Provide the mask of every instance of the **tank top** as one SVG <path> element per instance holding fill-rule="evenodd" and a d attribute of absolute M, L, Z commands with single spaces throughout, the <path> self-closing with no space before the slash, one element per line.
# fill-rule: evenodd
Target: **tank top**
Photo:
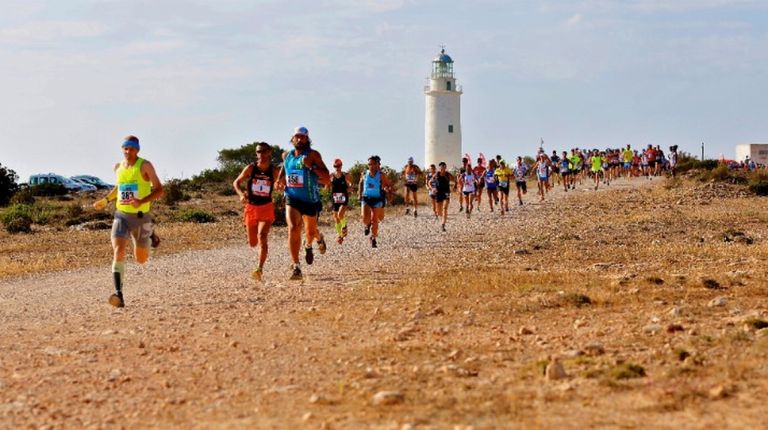
<path fill-rule="evenodd" d="M 437 188 L 438 194 L 446 195 L 450 194 L 450 181 L 448 175 L 444 175 L 436 174 Z"/>
<path fill-rule="evenodd" d="M 381 181 L 381 171 L 376 172 L 374 176 L 370 176 L 370 171 L 366 171 L 364 178 L 364 182 L 363 197 L 374 199 L 378 199 L 382 198 Z"/>
<path fill-rule="evenodd" d="M 564 158 L 560 162 L 560 171 L 563 172 L 569 172 L 570 170 L 570 162 L 569 160 Z"/>
<path fill-rule="evenodd" d="M 251 163 L 252 169 L 247 185 L 247 194 L 249 203 L 253 205 L 261 206 L 272 202 L 273 178 L 273 167 L 271 163 L 267 170 L 261 170 L 256 163 Z"/>
<path fill-rule="evenodd" d="M 340 204 L 347 203 L 348 199 L 348 186 L 346 176 L 343 172 L 338 178 L 334 175 L 331 176 L 331 190 L 333 203 Z"/>
<path fill-rule="evenodd" d="M 116 171 L 116 185 L 118 189 L 118 194 L 116 204 L 116 209 L 124 213 L 134 214 L 139 212 L 148 213 L 152 204 L 148 201 L 135 209 L 130 203 L 133 199 L 140 199 L 145 197 L 151 193 L 151 183 L 143 178 L 141 171 L 144 159 L 139 157 L 133 165 L 127 168 L 122 161 Z"/>
<path fill-rule="evenodd" d="M 539 163 L 537 170 L 538 176 L 541 177 L 547 177 L 549 172 L 548 171 L 548 166 L 544 163 Z"/>
<path fill-rule="evenodd" d="M 473 173 L 469 172 L 468 172 L 464 174 L 464 178 L 462 190 L 464 192 L 474 192 L 475 190 L 475 178 Z"/>
<path fill-rule="evenodd" d="M 496 186 L 495 169 L 487 169 L 485 173 L 485 182 L 488 189 L 492 190 L 496 188 Z"/>
<path fill-rule="evenodd" d="M 426 182 L 429 186 L 429 195 L 431 196 L 435 195 L 438 184 L 437 179 L 437 173 L 427 172 L 426 177 Z"/>
<path fill-rule="evenodd" d="M 296 156 L 293 150 L 289 151 L 284 161 L 284 166 L 286 178 L 286 182 L 285 195 L 290 198 L 310 203 L 316 203 L 320 201 L 320 197 L 318 187 L 317 175 L 309 169 L 305 167 L 304 162 L 305 157 L 309 155 L 310 150 L 306 149 Z"/>

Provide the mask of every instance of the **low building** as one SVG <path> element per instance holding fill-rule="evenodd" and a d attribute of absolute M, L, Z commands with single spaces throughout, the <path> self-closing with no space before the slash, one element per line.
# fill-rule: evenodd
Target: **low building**
<path fill-rule="evenodd" d="M 752 143 L 747 144 L 740 144 L 736 145 L 736 156 L 735 160 L 739 162 L 744 161 L 747 159 L 753 159 L 757 164 L 768 165 L 768 144 Z"/>

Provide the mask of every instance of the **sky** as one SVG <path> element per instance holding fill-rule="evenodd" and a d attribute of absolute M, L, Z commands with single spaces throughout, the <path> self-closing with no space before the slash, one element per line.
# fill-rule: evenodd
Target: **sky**
<path fill-rule="evenodd" d="M 463 87 L 461 124 L 464 151 L 471 154 L 532 155 L 543 138 L 545 150 L 677 144 L 681 150 L 699 155 L 703 141 L 707 158 L 734 157 L 736 143 L 768 143 L 768 0 L 472 0 L 215 0 L 0 0 L 0 164 L 16 171 L 23 183 L 32 173 L 93 174 L 111 181 L 113 164 L 121 159 L 122 138 L 131 133 L 141 138 L 141 155 L 152 161 L 161 179 L 187 178 L 216 165 L 217 151 L 261 140 L 287 148 L 294 127 L 305 126 L 327 163 L 341 157 L 347 165 L 377 153 L 385 165 L 400 168 L 410 155 L 423 164 L 425 99 L 423 89 L 441 44 L 453 59 L 457 82 Z"/>

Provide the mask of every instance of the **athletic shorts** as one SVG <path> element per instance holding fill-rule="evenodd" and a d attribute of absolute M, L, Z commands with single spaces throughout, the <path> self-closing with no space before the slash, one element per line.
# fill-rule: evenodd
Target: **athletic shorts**
<path fill-rule="evenodd" d="M 487 190 L 489 191 L 493 191 L 497 190 L 497 186 L 494 182 L 494 184 L 488 184 L 487 186 Z"/>
<path fill-rule="evenodd" d="M 349 205 L 346 203 L 333 203 L 333 208 L 334 212 L 338 212 L 341 207 L 345 207 Z"/>
<path fill-rule="evenodd" d="M 475 193 L 475 191 L 462 191 L 465 196 L 469 196 Z"/>
<path fill-rule="evenodd" d="M 630 169 L 632 167 L 632 163 L 630 162 L 625 162 L 624 161 L 623 166 L 626 169 Z"/>
<path fill-rule="evenodd" d="M 538 180 L 540 181 L 547 182 L 549 178 L 548 176 L 538 176 Z"/>
<path fill-rule="evenodd" d="M 499 190 L 505 195 L 508 195 L 510 190 L 509 187 L 507 187 L 499 186 Z"/>
<path fill-rule="evenodd" d="M 560 174 L 564 177 L 571 175 L 571 171 L 564 171 L 560 172 Z"/>
<path fill-rule="evenodd" d="M 405 187 L 412 192 L 416 192 L 417 190 L 417 184 L 413 184 L 407 183 L 406 182 Z"/>
<path fill-rule="evenodd" d="M 436 202 L 440 203 L 441 202 L 450 200 L 450 194 L 446 193 L 438 193 L 435 197 Z"/>
<path fill-rule="evenodd" d="M 656 167 L 657 163 L 656 161 L 649 161 L 648 163 L 649 167 L 654 168 Z"/>
<path fill-rule="evenodd" d="M 266 222 L 270 224 L 274 222 L 275 218 L 274 204 L 270 202 L 262 205 L 246 204 L 244 211 L 244 222 L 246 226 L 251 227 L 257 226 L 261 222 Z"/>
<path fill-rule="evenodd" d="M 385 199 L 381 198 L 375 198 L 363 197 L 361 204 L 362 205 L 368 206 L 372 208 L 383 208 L 385 205 Z"/>
<path fill-rule="evenodd" d="M 476 183 L 478 184 L 476 185 L 478 189 L 480 189 L 484 188 L 485 185 L 484 182 L 478 182 L 480 183 Z"/>
<path fill-rule="evenodd" d="M 306 216 L 318 216 L 322 209 L 322 202 L 307 202 L 297 199 L 292 199 L 288 196 L 285 196 L 286 207 L 292 208 L 298 211 L 301 215 Z"/>
<path fill-rule="evenodd" d="M 527 185 L 526 181 L 516 181 L 516 185 L 517 189 L 524 191 L 522 192 L 527 192 Z"/>
<path fill-rule="evenodd" d="M 120 211 L 116 211 L 114 217 L 112 229 L 111 233 L 111 237 L 124 239 L 133 238 L 136 247 L 145 248 L 150 246 L 150 237 L 153 231 L 152 215 L 148 213 L 136 214 L 125 213 Z"/>

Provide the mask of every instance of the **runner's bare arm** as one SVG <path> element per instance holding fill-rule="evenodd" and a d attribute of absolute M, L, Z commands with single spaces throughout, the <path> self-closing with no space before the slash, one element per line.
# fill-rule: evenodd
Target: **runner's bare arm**
<path fill-rule="evenodd" d="M 130 204 L 134 207 L 138 207 L 145 203 L 157 200 L 163 195 L 163 187 L 161 181 L 160 181 L 152 164 L 147 160 L 145 160 L 141 167 L 141 172 L 145 180 L 150 181 L 152 191 L 146 196 L 140 199 L 135 200 Z"/>
<path fill-rule="evenodd" d="M 248 164 L 243 170 L 233 183 L 233 186 L 235 191 L 239 197 L 240 201 L 244 204 L 247 200 L 247 195 L 243 191 L 240 185 L 244 180 L 250 176 L 252 169 L 252 165 Z"/>
<path fill-rule="evenodd" d="M 313 171 L 317 175 L 319 184 L 324 185 L 328 184 L 330 181 L 330 173 L 327 167 L 323 161 L 321 156 L 318 151 L 312 150 L 309 155 L 305 158 L 304 162 L 305 166 Z"/>

